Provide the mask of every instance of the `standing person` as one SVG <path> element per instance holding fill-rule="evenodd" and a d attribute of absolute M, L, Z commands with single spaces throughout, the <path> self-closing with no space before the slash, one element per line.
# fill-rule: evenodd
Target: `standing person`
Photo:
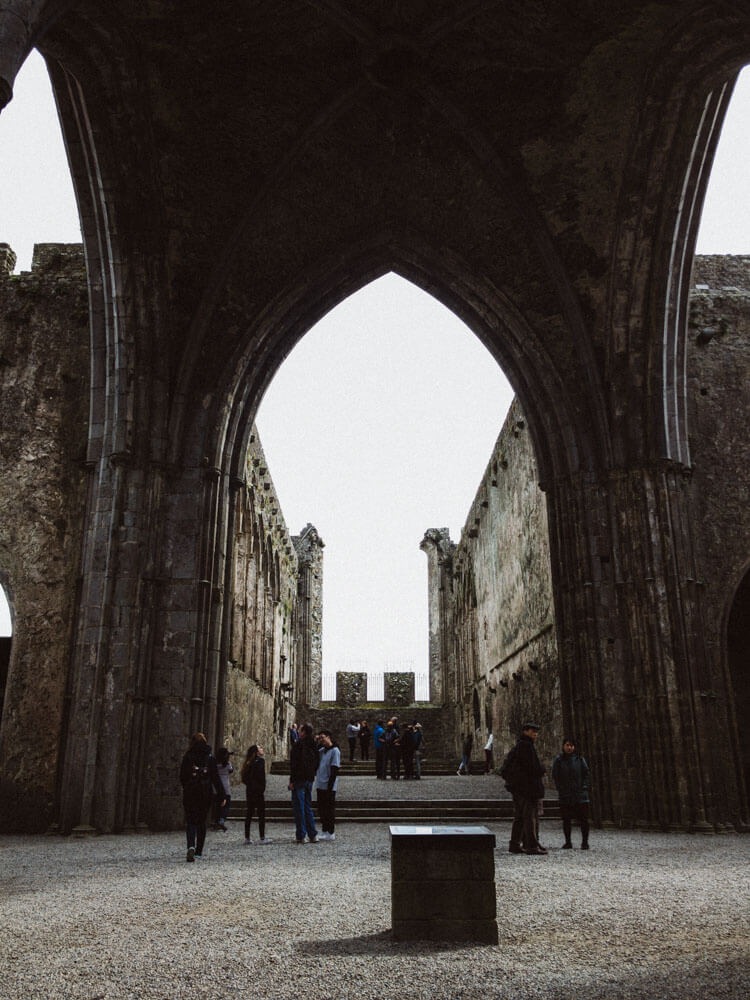
<path fill-rule="evenodd" d="M 387 723 L 384 736 L 386 765 L 386 769 L 390 768 L 391 779 L 397 781 L 400 777 L 400 736 L 398 728 L 393 719 Z"/>
<path fill-rule="evenodd" d="M 293 744 L 297 742 L 300 737 L 297 724 L 295 721 L 289 729 L 289 737 L 290 751 Z"/>
<path fill-rule="evenodd" d="M 250 846 L 253 842 L 250 835 L 253 813 L 257 811 L 259 835 L 259 844 L 266 844 L 271 843 L 270 839 L 265 837 L 265 799 L 264 795 L 266 784 L 264 753 L 263 747 L 253 744 L 248 750 L 241 771 L 241 778 L 246 788 L 245 846 Z"/>
<path fill-rule="evenodd" d="M 378 720 L 373 733 L 373 737 L 375 753 L 375 762 L 376 778 L 382 780 L 386 780 L 386 750 L 384 738 L 385 734 L 385 729 L 382 720 Z"/>
<path fill-rule="evenodd" d="M 362 761 L 369 761 L 369 747 L 372 734 L 369 728 L 367 721 L 363 720 L 360 724 L 359 740 L 361 757 Z"/>
<path fill-rule="evenodd" d="M 355 757 L 356 745 L 358 737 L 360 733 L 360 725 L 351 718 L 346 728 L 346 734 L 349 745 L 350 762 L 355 762 Z"/>
<path fill-rule="evenodd" d="M 470 733 L 466 733 L 463 738 L 462 743 L 462 758 L 457 773 L 459 775 L 471 775 L 471 757 L 473 745 L 473 735 Z"/>
<path fill-rule="evenodd" d="M 319 836 L 320 840 L 335 841 L 335 802 L 341 758 L 340 751 L 329 730 L 321 730 L 318 735 L 319 749 L 319 762 L 315 781 L 317 792 L 317 801 L 322 830 Z"/>
<path fill-rule="evenodd" d="M 557 789 L 565 839 L 563 849 L 572 849 L 571 835 L 573 819 L 577 819 L 581 829 L 581 850 L 589 850 L 589 802 L 590 772 L 586 760 L 577 752 L 575 742 L 572 738 L 567 737 L 563 740 L 562 753 L 555 758 L 552 768 L 552 779 Z"/>
<path fill-rule="evenodd" d="M 295 821 L 296 843 L 303 844 L 307 835 L 310 843 L 317 843 L 317 831 L 312 806 L 312 789 L 318 764 L 318 755 L 313 738 L 313 731 L 310 723 L 304 723 L 300 731 L 300 738 L 292 747 L 290 762 L 290 779 L 288 787 L 291 792 Z"/>
<path fill-rule="evenodd" d="M 227 832 L 226 819 L 229 813 L 231 802 L 231 791 L 230 776 L 233 772 L 233 767 L 229 759 L 230 753 L 226 747 L 220 747 L 216 754 L 217 770 L 221 784 L 224 797 L 224 805 L 218 805 L 218 815 L 217 824 L 219 829 L 224 832 Z"/>
<path fill-rule="evenodd" d="M 538 735 L 539 727 L 536 723 L 525 722 L 519 739 L 504 762 L 501 773 L 506 783 L 506 788 L 512 793 L 514 805 L 514 817 L 509 846 L 509 854 L 547 855 L 547 851 L 539 843 L 537 834 L 538 824 L 538 802 L 543 799 L 544 791 L 542 779 L 545 769 L 539 760 L 534 745 Z"/>
<path fill-rule="evenodd" d="M 214 796 L 218 797 L 222 808 L 224 804 L 222 785 L 217 771 L 216 761 L 203 733 L 197 732 L 191 738 L 189 746 L 182 760 L 180 770 L 180 779 L 183 789 L 183 802 L 185 813 L 187 845 L 187 862 L 194 862 L 196 857 L 202 857 L 206 834 L 206 818 Z"/>
<path fill-rule="evenodd" d="M 415 745 L 414 756 L 415 772 L 414 776 L 415 780 L 421 780 L 421 762 L 424 755 L 424 740 L 421 723 L 415 722 L 413 726 L 414 732 L 414 741 Z"/>
<path fill-rule="evenodd" d="M 485 758 L 485 774 L 489 774 L 492 768 L 493 758 L 493 746 L 494 740 L 493 733 L 490 732 L 484 748 Z"/>
<path fill-rule="evenodd" d="M 405 727 L 400 739 L 401 755 L 404 768 L 404 780 L 412 779 L 414 775 L 414 752 L 415 752 L 413 727 L 407 724 Z"/>

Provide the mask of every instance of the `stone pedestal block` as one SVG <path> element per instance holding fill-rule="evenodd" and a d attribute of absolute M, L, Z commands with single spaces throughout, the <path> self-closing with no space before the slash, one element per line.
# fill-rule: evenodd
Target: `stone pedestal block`
<path fill-rule="evenodd" d="M 415 700 L 415 676 L 413 672 L 385 672 L 384 679 L 384 697 L 385 703 L 400 706 L 412 705 Z"/>
<path fill-rule="evenodd" d="M 391 826 L 392 928 L 396 940 L 448 940 L 498 943 L 494 858 L 495 836 L 485 827 Z"/>
<path fill-rule="evenodd" d="M 367 675 L 363 673 L 338 671 L 336 675 L 336 700 L 338 704 L 353 707 L 363 704 L 367 698 Z"/>

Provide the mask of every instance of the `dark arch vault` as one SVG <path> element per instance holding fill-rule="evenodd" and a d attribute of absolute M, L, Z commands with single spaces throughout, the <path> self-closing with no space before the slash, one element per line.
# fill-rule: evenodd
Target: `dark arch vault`
<path fill-rule="evenodd" d="M 83 222 L 91 315 L 90 415 L 75 622 L 55 726 L 27 760 L 55 760 L 31 779 L 17 763 L 32 728 L 20 707 L 4 714 L 0 742 L 3 794 L 44 803 L 39 821 L 105 829 L 174 822 L 179 803 L 164 792 L 174 755 L 191 725 L 215 730 L 231 566 L 226 541 L 232 529 L 232 504 L 258 399 L 283 358 L 316 318 L 376 275 L 393 269 L 428 290 L 465 320 L 503 365 L 528 416 L 548 505 L 564 717 L 582 741 L 601 750 L 597 797 L 602 820 L 707 829 L 748 820 L 742 783 L 724 765 L 737 752 L 727 680 L 700 628 L 705 599 L 696 582 L 696 513 L 682 384 L 687 281 L 705 179 L 732 80 L 750 53 L 749 8 L 692 2 L 565 5 L 546 0 L 494 4 L 374 3 L 359 13 L 340 2 L 236 5 L 220 21 L 199 4 L 11 0 L 0 13 L 0 104 L 10 100 L 14 76 L 32 45 L 49 61 Z M 659 732 L 641 731 L 637 706 L 645 701 Z M 170 765 L 144 772 L 143 745 Z M 657 791 L 647 802 L 639 792 L 645 781 Z"/>

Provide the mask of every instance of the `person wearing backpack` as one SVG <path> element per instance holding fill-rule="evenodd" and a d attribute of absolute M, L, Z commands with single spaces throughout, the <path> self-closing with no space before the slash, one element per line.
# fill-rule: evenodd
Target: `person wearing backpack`
<path fill-rule="evenodd" d="M 226 803 L 220 778 L 218 774 L 216 760 L 212 754 L 205 735 L 197 731 L 191 738 L 189 746 L 182 760 L 180 770 L 180 779 L 183 789 L 183 803 L 185 812 L 187 845 L 187 862 L 193 862 L 196 857 L 202 857 L 206 834 L 206 820 L 214 796 L 218 799 L 222 808 Z"/>
<path fill-rule="evenodd" d="M 537 822 L 538 804 L 545 794 L 542 779 L 545 769 L 539 760 L 534 745 L 540 727 L 534 722 L 524 722 L 520 737 L 503 764 L 500 775 L 505 779 L 506 787 L 513 796 L 514 816 L 509 845 L 509 853 L 516 854 L 524 853 L 528 855 L 546 855 L 548 851 L 539 844 L 537 833 Z"/>

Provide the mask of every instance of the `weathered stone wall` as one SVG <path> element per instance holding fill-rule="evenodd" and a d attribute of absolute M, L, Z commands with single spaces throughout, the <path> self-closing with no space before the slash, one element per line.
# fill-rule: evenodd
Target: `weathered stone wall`
<path fill-rule="evenodd" d="M 336 675 L 336 703 L 345 706 L 356 706 L 367 702 L 367 675 L 362 673 L 339 671 Z"/>
<path fill-rule="evenodd" d="M 463 732 L 473 732 L 476 748 L 482 748 L 490 731 L 494 733 L 497 762 L 516 739 L 521 723 L 529 716 L 544 725 L 538 743 L 541 756 L 557 753 L 562 727 L 545 499 L 537 483 L 536 465 L 525 420 L 517 401 L 513 402 L 466 520 L 459 543 L 450 551 L 442 538 L 442 575 L 438 584 L 434 577 L 441 569 L 431 557 L 429 589 L 441 597 L 431 604 L 430 630 L 435 632 L 435 648 L 441 648 L 446 661 L 446 702 L 455 705 L 453 747 L 458 754 Z M 452 622 L 452 650 L 433 619 L 434 607 L 442 621 Z M 421 547 L 432 548 L 427 535 Z"/>
<path fill-rule="evenodd" d="M 455 697 L 454 744 L 458 747 L 461 732 L 474 731 L 476 747 L 493 728 L 496 765 L 513 743 L 523 719 L 532 718 L 543 726 L 537 745 L 540 757 L 548 762 L 557 751 L 563 731 L 545 499 L 537 484 L 536 461 L 518 401 L 514 401 L 470 510 L 458 545 L 451 544 L 445 529 L 427 531 L 422 546 L 429 558 L 431 657 L 440 661 L 448 698 Z M 693 470 L 691 492 L 697 513 L 693 529 L 700 575 L 694 584 L 703 590 L 704 621 L 700 624 L 708 658 L 715 664 L 725 664 L 740 726 L 750 717 L 750 673 L 726 665 L 726 625 L 735 593 L 750 566 L 750 436 L 747 431 L 750 415 L 750 256 L 708 256 L 695 258 L 686 366 Z M 746 777 L 750 774 L 750 750 L 742 762 Z"/>
<path fill-rule="evenodd" d="M 739 662 L 727 663 L 727 624 L 735 593 L 750 568 L 750 399 L 750 256 L 708 256 L 695 259 L 693 276 L 694 288 L 691 300 L 687 373 L 690 410 L 690 443 L 693 466 L 692 489 L 697 507 L 699 580 L 695 584 L 703 590 L 704 617 L 700 625 L 710 660 L 730 669 L 729 686 L 733 694 L 746 784 L 750 783 L 750 742 L 743 735 L 750 718 L 750 672 L 747 668 L 747 649 Z M 722 795 L 719 787 L 713 794 Z"/>
<path fill-rule="evenodd" d="M 256 428 L 252 429 L 248 451 L 245 482 L 238 485 L 236 494 L 234 580 L 231 598 L 233 608 L 224 721 L 225 743 L 231 749 L 243 749 L 255 742 L 263 745 L 269 760 L 285 752 L 287 730 L 295 718 L 295 692 L 298 672 L 305 666 L 297 662 L 298 650 L 309 648 L 310 642 L 299 644 L 297 640 L 298 562 L 295 544 L 289 534 Z"/>
<path fill-rule="evenodd" d="M 58 750 L 63 732 L 67 670 L 76 618 L 77 582 L 87 486 L 84 464 L 87 437 L 89 368 L 88 310 L 83 252 L 79 245 L 37 245 L 31 271 L 12 276 L 14 257 L 7 245 L 0 245 L 0 514 L 0 579 L 13 610 L 14 632 L 0 728 L 0 770 L 2 774 L 0 828 L 43 830 L 54 820 Z"/>
<path fill-rule="evenodd" d="M 422 725 L 426 754 L 434 758 L 450 758 L 453 753 L 453 711 L 446 707 L 422 704 L 407 706 L 384 704 L 365 704 L 352 711 L 351 707 L 322 703 L 299 717 L 299 723 L 310 722 L 315 730 L 328 729 L 333 733 L 340 745 L 346 746 L 346 727 L 351 718 L 361 721 L 366 720 L 372 732 L 378 719 L 386 721 L 395 716 L 402 722 L 410 723 L 416 721 Z M 371 744 L 370 755 L 374 761 L 374 750 Z"/>
<path fill-rule="evenodd" d="M 85 460 L 89 418 L 89 321 L 84 258 L 81 245 L 38 244 L 31 272 L 13 276 L 15 257 L 8 245 L 0 244 L 0 453 L 3 476 L 0 486 L 0 581 L 13 609 L 14 639 L 3 643 L 0 676 L 3 686 L 0 750 L 4 775 L 0 829 L 44 830 L 54 821 L 60 747 L 64 744 L 66 684 L 75 628 L 87 479 Z M 234 578 L 230 594 L 222 595 L 231 608 L 227 657 L 220 691 L 217 740 L 240 753 L 255 741 L 264 745 L 269 759 L 286 753 L 286 731 L 295 718 L 297 691 L 309 689 L 311 671 L 320 675 L 322 612 L 322 542 L 311 524 L 294 540 L 289 534 L 255 428 L 250 437 L 244 482 L 236 484 L 234 496 Z M 180 814 L 179 789 L 169 786 L 162 799 L 174 799 L 175 818 Z M 303 550 L 304 586 L 299 583 L 297 545 Z M 298 593 L 304 593 L 305 615 L 298 614 Z"/>
<path fill-rule="evenodd" d="M 407 706 L 415 703 L 415 676 L 413 672 L 386 672 L 384 676 L 384 701 L 395 706 Z"/>

